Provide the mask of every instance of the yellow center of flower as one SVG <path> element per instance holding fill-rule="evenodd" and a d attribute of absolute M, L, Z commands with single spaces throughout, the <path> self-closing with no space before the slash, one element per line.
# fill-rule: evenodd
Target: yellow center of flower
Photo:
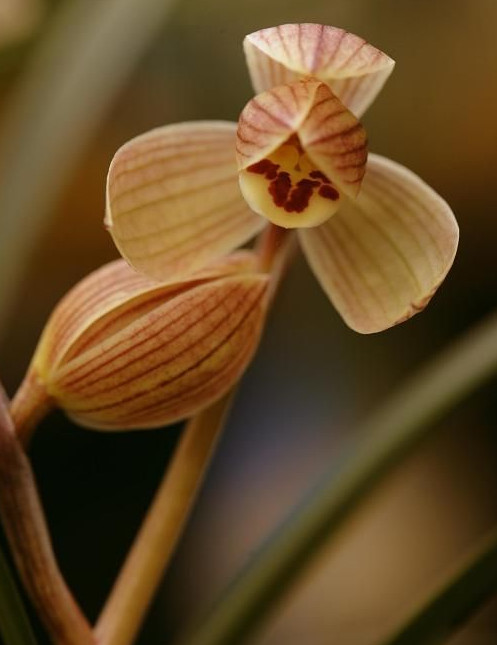
<path fill-rule="evenodd" d="M 303 148 L 297 136 L 294 135 L 269 156 L 249 166 L 240 173 L 240 184 L 243 195 L 253 210 L 280 226 L 288 228 L 317 226 L 325 221 L 337 211 L 340 194 L 329 178 L 315 166 Z"/>

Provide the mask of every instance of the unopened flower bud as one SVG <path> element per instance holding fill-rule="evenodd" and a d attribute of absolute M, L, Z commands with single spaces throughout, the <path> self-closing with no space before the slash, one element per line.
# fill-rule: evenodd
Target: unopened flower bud
<path fill-rule="evenodd" d="M 246 368 L 257 346 L 263 325 L 267 304 L 268 276 L 257 271 L 256 256 L 250 252 L 239 252 L 218 261 L 202 271 L 173 282 L 158 283 L 136 273 L 122 260 L 111 263 L 92 273 L 71 290 L 55 309 L 42 335 L 26 377 L 12 404 L 12 414 L 20 435 L 26 434 L 50 404 L 60 406 L 76 423 L 93 428 L 111 430 L 157 427 L 188 417 L 219 398 L 235 384 Z"/>

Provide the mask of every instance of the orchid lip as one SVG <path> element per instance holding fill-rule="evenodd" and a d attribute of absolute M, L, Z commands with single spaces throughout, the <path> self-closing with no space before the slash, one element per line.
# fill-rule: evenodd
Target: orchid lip
<path fill-rule="evenodd" d="M 239 180 L 242 193 L 253 210 L 269 219 L 275 224 L 287 228 L 291 228 L 316 226 L 324 222 L 336 212 L 339 206 L 341 194 L 326 175 L 314 165 L 303 148 L 297 135 L 293 135 L 271 155 L 249 166 L 240 172 Z"/>
<path fill-rule="evenodd" d="M 320 225 L 337 212 L 343 195 L 355 196 L 359 189 L 367 157 L 365 130 L 361 124 L 324 83 L 310 78 L 271 89 L 258 96 L 247 104 L 240 117 L 237 135 L 237 148 L 240 186 L 243 195 L 251 209 L 275 224 L 287 228 L 308 228 Z"/>

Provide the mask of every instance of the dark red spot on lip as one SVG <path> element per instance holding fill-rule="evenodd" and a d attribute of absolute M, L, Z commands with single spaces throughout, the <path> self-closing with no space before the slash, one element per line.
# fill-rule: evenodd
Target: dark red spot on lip
<path fill-rule="evenodd" d="M 318 170 L 314 170 L 309 173 L 310 177 L 314 179 L 318 179 L 322 181 L 323 183 L 330 184 L 331 182 L 327 176 L 325 174 Z"/>
<path fill-rule="evenodd" d="M 272 162 L 268 159 L 262 159 L 262 160 L 252 165 L 247 167 L 247 171 L 255 173 L 264 175 L 267 179 L 271 180 L 276 178 L 279 165 Z"/>
<path fill-rule="evenodd" d="M 292 187 L 292 184 L 289 173 L 285 172 L 279 172 L 274 180 L 272 180 L 269 186 L 269 191 L 275 204 L 280 207 L 285 207 L 289 193 Z"/>
<path fill-rule="evenodd" d="M 276 206 L 281 207 L 288 213 L 295 212 L 302 213 L 308 206 L 314 190 L 318 187 L 318 193 L 321 197 L 335 201 L 339 198 L 339 193 L 332 185 L 328 177 L 319 170 L 314 170 L 309 173 L 310 179 L 301 179 L 294 187 L 289 173 L 284 171 L 277 172 L 280 166 L 269 159 L 263 159 L 258 162 L 247 167 L 247 171 L 262 175 L 269 181 L 268 190 Z"/>
<path fill-rule="evenodd" d="M 292 190 L 289 198 L 284 207 L 287 212 L 295 212 L 299 213 L 305 210 L 309 204 L 310 199 L 313 193 L 315 187 L 319 186 L 321 182 L 308 179 L 303 179 L 298 182 L 296 187 Z"/>
<path fill-rule="evenodd" d="M 333 187 L 329 185 L 322 185 L 319 189 L 318 193 L 321 197 L 335 201 L 339 198 L 339 194 L 337 190 Z"/>

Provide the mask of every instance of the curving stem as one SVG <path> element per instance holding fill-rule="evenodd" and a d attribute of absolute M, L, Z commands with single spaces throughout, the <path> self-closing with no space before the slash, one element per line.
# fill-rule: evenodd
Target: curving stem
<path fill-rule="evenodd" d="M 55 645 L 94 645 L 94 639 L 91 628 L 72 596 L 59 570 L 53 551 L 39 496 L 31 467 L 24 451 L 16 436 L 15 428 L 8 411 L 8 402 L 2 388 L 0 390 L 0 512 L 4 529 L 22 582 L 50 636 Z"/>

